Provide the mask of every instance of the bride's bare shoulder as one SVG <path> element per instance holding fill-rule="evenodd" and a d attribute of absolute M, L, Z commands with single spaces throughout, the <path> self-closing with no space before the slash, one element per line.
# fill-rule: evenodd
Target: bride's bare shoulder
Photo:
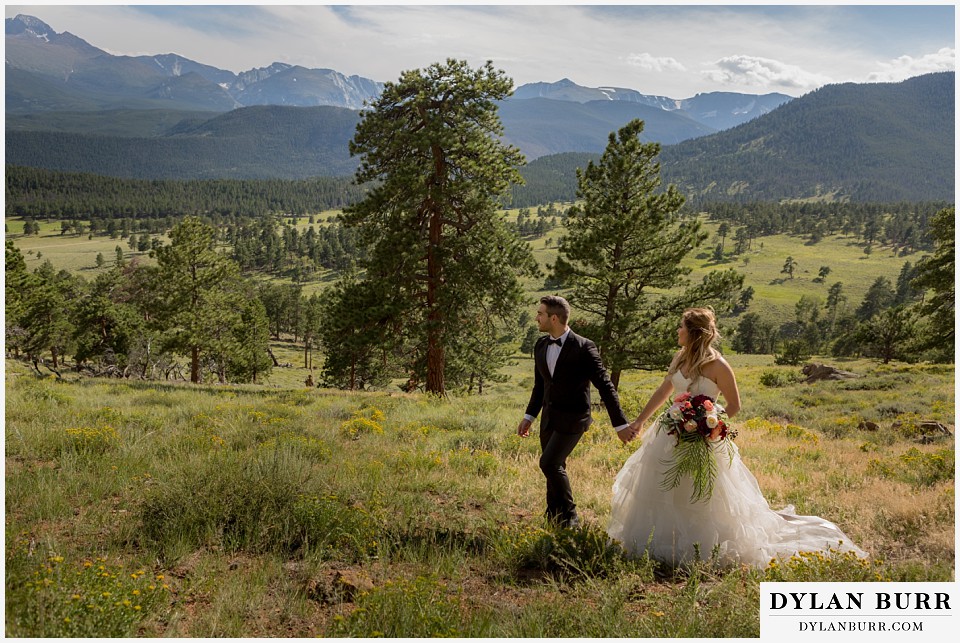
<path fill-rule="evenodd" d="M 733 370 L 729 363 L 725 359 L 722 355 L 717 354 L 715 358 L 703 366 L 701 372 L 712 380 L 717 381 L 719 376 L 726 373 L 732 374 Z"/>

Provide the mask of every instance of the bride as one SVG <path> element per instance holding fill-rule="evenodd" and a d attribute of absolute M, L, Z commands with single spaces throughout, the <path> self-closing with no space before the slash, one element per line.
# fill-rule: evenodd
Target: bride
<path fill-rule="evenodd" d="M 802 551 L 852 551 L 858 556 L 867 557 L 866 553 L 854 545 L 835 524 L 818 517 L 795 515 L 793 506 L 774 512 L 763 497 L 756 480 L 740 459 L 738 447 L 729 439 L 717 440 L 717 428 L 708 439 L 717 468 L 714 488 L 707 499 L 691 501 L 695 490 L 690 476 L 681 477 L 678 485 L 666 490 L 662 482 L 673 456 L 677 438 L 661 425 L 662 416 L 643 432 L 640 447 L 626 462 L 615 480 L 608 534 L 629 552 L 640 555 L 647 550 L 651 558 L 674 566 L 693 561 L 698 554 L 701 559 L 709 559 L 716 549 L 720 565 L 746 564 L 762 568 L 776 557 L 787 557 Z M 740 398 L 733 370 L 713 346 L 719 338 L 713 311 L 703 308 L 692 308 L 684 312 L 677 332 L 680 349 L 673 359 L 666 376 L 631 427 L 636 435 L 672 393 L 709 396 L 713 401 L 722 396 L 728 418 L 740 410 Z"/>

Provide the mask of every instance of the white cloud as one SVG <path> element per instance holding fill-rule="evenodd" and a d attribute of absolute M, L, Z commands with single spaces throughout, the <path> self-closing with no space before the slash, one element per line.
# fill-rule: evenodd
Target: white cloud
<path fill-rule="evenodd" d="M 942 71 L 953 71 L 955 67 L 955 48 L 942 48 L 935 53 L 925 55 L 919 58 L 914 58 L 908 55 L 901 56 L 889 62 L 877 62 L 881 69 L 869 74 L 867 78 L 868 82 L 898 82 L 917 75 Z"/>
<path fill-rule="evenodd" d="M 811 89 L 830 82 L 830 78 L 824 75 L 805 71 L 800 67 L 772 59 L 746 55 L 735 55 L 722 58 L 712 63 L 717 68 L 705 70 L 701 72 L 708 79 L 723 84 L 768 87 L 779 87 L 795 89 Z"/>
<path fill-rule="evenodd" d="M 281 62 L 354 74 L 380 81 L 396 80 L 403 70 L 421 68 L 451 56 L 478 65 L 488 60 L 519 84 L 568 78 L 587 87 L 628 87 L 646 93 L 680 98 L 708 91 L 780 91 L 795 96 L 828 82 L 864 82 L 870 73 L 909 76 L 905 69 L 931 64 L 933 57 L 895 58 L 905 52 L 922 52 L 947 47 L 952 66 L 954 33 L 944 25 L 944 7 L 901 8 L 891 17 L 881 10 L 842 6 L 772 6 L 750 7 L 715 5 L 617 5 L 432 4 L 408 5 L 370 1 L 345 4 L 168 5 L 159 3 L 150 6 L 43 4 L 4 7 L 8 18 L 19 13 L 37 16 L 59 32 L 68 30 L 98 47 L 126 55 L 176 53 L 196 61 L 237 72 Z M 903 29 L 902 17 L 927 16 L 916 29 Z M 777 61 L 802 61 L 803 69 Z"/>
<path fill-rule="evenodd" d="M 658 72 L 669 71 L 686 71 L 685 66 L 672 57 L 656 57 L 648 53 L 632 54 L 628 55 L 626 59 L 628 64 L 639 67 L 645 70 Z"/>

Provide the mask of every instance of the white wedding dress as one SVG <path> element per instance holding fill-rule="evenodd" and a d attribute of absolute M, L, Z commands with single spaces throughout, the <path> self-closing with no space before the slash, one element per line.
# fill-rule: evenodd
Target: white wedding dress
<path fill-rule="evenodd" d="M 647 550 L 651 558 L 672 565 L 694 561 L 695 545 L 699 545 L 699 559 L 708 560 L 717 547 L 720 565 L 730 566 L 742 563 L 759 567 L 765 566 L 775 557 L 788 557 L 801 551 L 852 551 L 865 559 L 868 555 L 853 544 L 835 524 L 815 516 L 795 516 L 793 505 L 774 512 L 764 498 L 756 480 L 741 460 L 737 446 L 730 440 L 716 443 L 715 452 L 718 469 L 713 495 L 707 500 L 691 503 L 692 481 L 686 476 L 678 486 L 668 491 L 660 489 L 666 467 L 662 462 L 670 459 L 676 440 L 654 421 L 643 434 L 640 446 L 622 467 L 613 486 L 613 499 L 608 534 L 630 553 L 641 554 Z M 713 381 L 701 376 L 692 382 L 678 371 L 672 377 L 675 395 L 688 390 L 692 395 L 707 395 L 716 400 L 720 387 Z"/>

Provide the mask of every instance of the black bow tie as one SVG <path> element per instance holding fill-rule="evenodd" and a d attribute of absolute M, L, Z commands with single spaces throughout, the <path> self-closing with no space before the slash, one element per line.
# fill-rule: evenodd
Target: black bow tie
<path fill-rule="evenodd" d="M 547 343 L 548 345 L 552 344 L 556 344 L 558 346 L 562 346 L 562 340 L 559 338 L 556 339 L 548 338 Z"/>

